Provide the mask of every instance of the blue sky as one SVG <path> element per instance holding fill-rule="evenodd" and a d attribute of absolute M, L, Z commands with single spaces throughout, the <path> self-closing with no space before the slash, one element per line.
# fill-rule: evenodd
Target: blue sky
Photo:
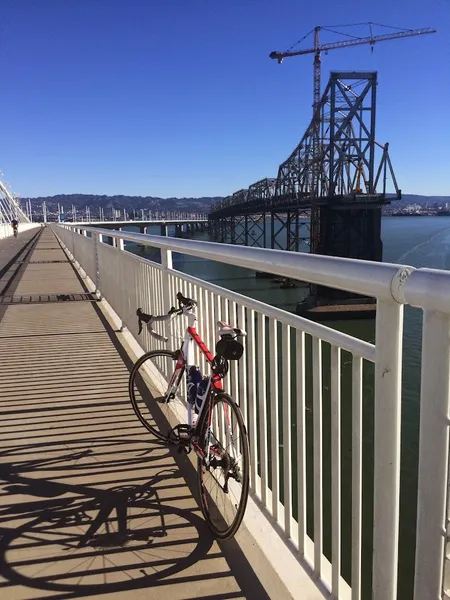
<path fill-rule="evenodd" d="M 370 21 L 407 28 L 436 27 L 438 34 L 378 44 L 372 54 L 368 46 L 334 51 L 323 57 L 322 80 L 324 86 L 331 70 L 378 70 L 377 140 L 390 143 L 391 158 L 402 190 L 409 193 L 450 195 L 450 122 L 448 104 L 450 96 L 450 0 L 386 0 L 353 2 L 280 0 L 4 0 L 0 1 L 0 66 L 2 75 L 0 168 L 13 191 L 23 196 L 81 193 L 169 196 L 227 195 L 266 176 L 272 177 L 302 137 L 311 117 L 312 55 L 288 59 L 280 66 L 268 58 L 270 50 L 284 50 L 317 25 L 330 25 Z"/>

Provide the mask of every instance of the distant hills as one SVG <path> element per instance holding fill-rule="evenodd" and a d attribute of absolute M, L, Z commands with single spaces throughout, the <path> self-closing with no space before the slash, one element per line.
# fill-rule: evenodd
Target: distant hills
<path fill-rule="evenodd" d="M 71 211 L 73 205 L 78 211 L 82 211 L 88 206 L 92 213 L 96 213 L 101 207 L 106 214 L 111 213 L 113 209 L 125 209 L 128 211 L 144 209 L 154 211 L 204 212 L 208 212 L 212 204 L 220 200 L 222 197 L 178 198 L 164 198 L 148 196 L 137 196 L 117 195 L 109 196 L 105 195 L 83 194 L 61 194 L 52 196 L 29 198 L 22 198 L 23 201 L 31 200 L 32 207 L 33 211 L 40 211 L 43 202 L 46 202 L 47 209 L 51 212 L 57 212 L 58 208 L 58 204 L 63 207 L 66 213 Z"/>
<path fill-rule="evenodd" d="M 41 210 L 42 201 L 45 201 L 49 212 L 57 212 L 59 203 L 67 214 L 71 210 L 73 204 L 78 211 L 83 211 L 88 205 L 92 213 L 96 213 L 101 207 L 106 214 L 111 213 L 113 209 L 124 209 L 128 211 L 144 209 L 154 211 L 204 212 L 209 212 L 211 205 L 221 200 L 220 196 L 211 197 L 163 198 L 150 196 L 106 195 L 82 194 L 62 194 L 51 196 L 30 198 L 33 210 L 37 212 Z M 417 204 L 424 207 L 434 207 L 437 203 L 441 206 L 450 201 L 450 196 L 427 196 L 411 194 L 404 194 L 400 201 L 393 200 L 393 205 L 399 208 L 412 204 Z M 23 197 L 23 202 L 29 199 Z"/>

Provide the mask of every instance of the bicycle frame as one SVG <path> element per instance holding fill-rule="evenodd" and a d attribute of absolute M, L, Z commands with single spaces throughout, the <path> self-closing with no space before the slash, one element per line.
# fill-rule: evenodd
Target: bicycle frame
<path fill-rule="evenodd" d="M 196 330 L 195 326 L 196 320 L 196 315 L 187 309 L 183 309 L 183 315 L 188 318 L 188 325 L 185 332 L 178 359 L 167 390 L 167 399 L 176 392 L 179 382 L 180 372 L 184 367 L 186 380 L 191 366 L 196 366 L 194 359 L 194 349 L 196 344 L 210 365 L 215 358 Z M 223 391 L 223 387 L 222 380 L 219 375 L 213 374 L 212 373 L 205 398 L 200 408 L 197 420 L 199 422 L 212 385 L 213 389 L 219 391 Z M 192 405 L 188 401 L 188 425 L 192 428 Z"/>

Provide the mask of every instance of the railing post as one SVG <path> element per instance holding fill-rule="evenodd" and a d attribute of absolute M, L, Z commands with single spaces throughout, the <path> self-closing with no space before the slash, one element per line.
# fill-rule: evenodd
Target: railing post
<path fill-rule="evenodd" d="M 101 300 L 100 282 L 99 259 L 98 246 L 102 239 L 102 235 L 97 233 L 93 233 L 94 241 L 94 258 L 95 280 L 95 284 L 96 288 L 95 292 Z"/>
<path fill-rule="evenodd" d="M 449 449 L 449 405 L 450 391 L 449 377 L 450 355 L 450 316 L 436 311 L 426 310 L 423 316 L 421 386 L 420 401 L 420 432 L 419 455 L 417 533 L 415 567 L 414 600 L 435 600 L 442 597 L 442 591 L 446 534 L 446 510 Z"/>
<path fill-rule="evenodd" d="M 376 337 L 375 389 L 374 400 L 374 518 L 373 547 L 373 600 L 396 600 L 397 594 L 399 507 L 400 456 L 401 394 L 403 315 L 403 306 L 393 301 L 377 301 Z"/>
<path fill-rule="evenodd" d="M 164 248 L 161 248 L 161 262 L 163 270 L 162 277 L 163 296 L 164 300 L 164 306 L 167 313 L 172 305 L 175 300 L 170 298 L 170 287 L 169 282 L 170 272 L 173 268 L 172 257 L 172 251 Z"/>
<path fill-rule="evenodd" d="M 125 247 L 124 244 L 124 240 L 121 238 L 115 238 L 115 246 L 121 250 L 123 251 Z M 119 232 L 122 232 L 122 228 L 119 228 Z"/>
<path fill-rule="evenodd" d="M 74 263 L 75 261 L 75 248 L 74 237 L 76 234 L 76 229 L 72 228 L 70 229 L 71 237 L 71 242 L 72 248 L 71 246 L 72 259 Z"/>

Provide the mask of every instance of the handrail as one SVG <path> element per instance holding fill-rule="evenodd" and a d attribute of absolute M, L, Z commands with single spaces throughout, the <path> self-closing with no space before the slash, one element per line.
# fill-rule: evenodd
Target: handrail
<path fill-rule="evenodd" d="M 78 225 L 60 224 L 69 229 L 76 228 L 85 231 L 142 245 L 160 248 L 211 260 L 274 274 L 297 280 L 305 280 L 312 283 L 389 301 L 404 303 L 401 299 L 401 290 L 405 285 L 406 279 L 417 269 L 403 265 L 360 260 L 356 259 L 288 252 L 281 250 L 248 247 L 194 240 L 187 240 L 151 235 L 89 227 Z M 450 298 L 450 273 L 446 285 L 441 285 L 443 292 Z"/>
<path fill-rule="evenodd" d="M 399 513 L 403 340 L 403 313 L 405 303 L 423 309 L 416 559 L 414 600 L 431 600 L 442 597 L 444 565 L 450 566 L 446 553 L 446 530 L 450 525 L 447 517 L 449 444 L 448 410 L 450 399 L 450 271 L 317 255 L 118 231 L 78 224 L 59 224 L 64 244 L 102 297 L 111 302 L 123 325 L 133 331 L 135 307 L 147 301 L 158 311 L 168 310 L 171 296 L 183 285 L 196 291 L 207 316 L 203 325 L 208 336 L 214 331 L 214 316 L 229 310 L 249 326 L 247 367 L 235 365 L 231 385 L 240 398 L 252 440 L 252 494 L 270 515 L 276 530 L 281 530 L 287 543 L 306 561 L 316 581 L 324 583 L 336 598 L 348 600 L 347 588 L 343 590 L 339 552 L 341 541 L 340 467 L 341 437 L 341 349 L 352 353 L 352 382 L 344 402 L 352 407 L 351 513 L 352 575 L 352 597 L 360 597 L 362 552 L 363 358 L 374 363 L 373 421 L 374 487 L 372 574 L 372 596 L 374 600 L 400 600 L 397 594 Z M 375 345 L 175 270 L 172 263 L 173 252 L 310 282 L 377 298 Z M 325 561 L 322 542 L 323 524 L 322 394 L 323 380 L 322 341 L 331 345 L 329 372 L 331 387 L 332 500 L 331 515 L 333 541 L 332 563 Z M 306 532 L 305 399 L 305 383 L 308 368 L 312 372 L 313 423 L 308 424 L 314 431 L 314 507 L 314 546 Z M 279 450 L 279 427 L 266 428 L 269 407 L 274 424 L 279 419 L 278 407 L 283 403 L 283 420 L 286 409 L 287 422 L 283 424 L 283 438 L 290 449 L 290 408 L 293 397 L 297 407 L 297 458 L 285 453 L 281 462 Z M 125 251 L 124 241 L 161 249 L 161 265 Z M 302 500 L 295 522 L 291 503 L 292 459 L 298 462 L 297 493 Z M 289 356 L 294 350 L 296 361 L 294 383 L 289 359 L 282 362 L 284 372 L 277 370 L 278 356 Z M 310 359 L 306 361 L 305 333 L 311 337 Z M 289 501 L 281 503 L 279 473 L 283 473 L 284 497 Z M 273 489 L 269 487 L 268 460 L 269 440 Z M 105 243 L 105 237 L 114 240 L 114 248 Z M 263 437 L 258 447 L 257 434 Z M 256 400 L 260 410 L 257 419 Z"/>

